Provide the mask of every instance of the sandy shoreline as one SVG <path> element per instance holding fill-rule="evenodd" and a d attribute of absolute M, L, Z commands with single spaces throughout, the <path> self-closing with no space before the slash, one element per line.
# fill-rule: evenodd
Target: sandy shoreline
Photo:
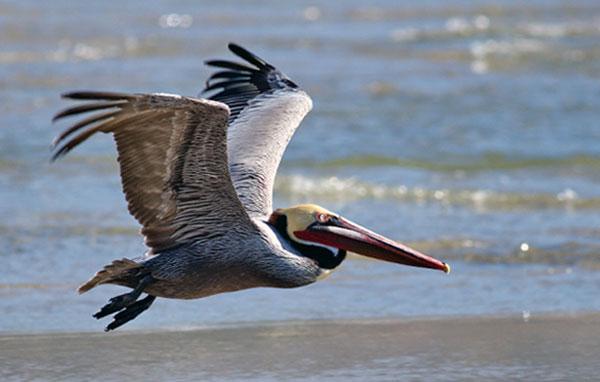
<path fill-rule="evenodd" d="M 532 380 L 583 380 L 596 378 L 600 337 L 600 313 L 572 316 L 550 316 L 532 317 L 527 323 L 521 318 L 464 318 L 420 320 L 320 321 L 282 323 L 254 326 L 176 331 L 54 334 L 34 335 L 0 335 L 0 381 L 33 380 L 99 380 L 110 381 L 133 380 L 346 380 L 469 380 L 512 380 L 526 378 Z"/>

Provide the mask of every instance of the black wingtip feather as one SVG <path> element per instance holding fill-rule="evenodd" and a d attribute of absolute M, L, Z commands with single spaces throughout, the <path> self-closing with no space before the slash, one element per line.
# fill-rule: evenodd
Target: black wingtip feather
<path fill-rule="evenodd" d="M 249 73 L 241 73 L 236 71 L 232 71 L 226 70 L 228 71 L 223 71 L 215 72 L 215 73 L 211 75 L 210 79 L 222 78 L 227 79 L 245 79 L 249 80 L 251 78 L 251 74 Z"/>
<path fill-rule="evenodd" d="M 113 100 L 125 100 L 134 98 L 131 94 L 112 92 L 91 91 L 74 91 L 61 94 L 62 98 L 78 100 L 104 100 L 108 101 Z"/>
<path fill-rule="evenodd" d="M 52 163 L 56 161 L 67 154 L 69 150 L 65 147 L 63 146 L 62 148 L 58 150 L 51 156 L 50 161 Z"/>
<path fill-rule="evenodd" d="M 93 114 L 92 116 L 82 120 L 65 130 L 52 141 L 52 147 L 56 147 L 61 141 L 75 132 L 86 126 L 91 125 L 102 122 L 107 122 L 111 118 L 117 115 L 120 112 L 118 111 L 111 111 L 101 114 Z"/>
<path fill-rule="evenodd" d="M 228 48 L 236 56 L 244 60 L 242 63 L 224 60 L 211 60 L 204 62 L 210 66 L 225 69 L 215 73 L 206 81 L 204 90 L 201 92 L 201 96 L 208 92 L 216 91 L 208 99 L 226 103 L 230 108 L 230 123 L 235 120 L 241 111 L 249 104 L 250 100 L 262 94 L 281 89 L 295 89 L 299 87 L 273 66 L 241 46 L 234 43 L 229 43 Z"/>
<path fill-rule="evenodd" d="M 229 50 L 236 55 L 241 58 L 254 65 L 262 71 L 274 70 L 274 67 L 261 58 L 257 56 L 251 52 L 237 44 L 230 42 L 228 45 Z"/>
<path fill-rule="evenodd" d="M 62 98 L 87 101 L 98 101 L 96 102 L 89 102 L 73 106 L 61 111 L 54 116 L 52 120 L 54 122 L 65 117 L 102 110 L 106 113 L 94 114 L 82 120 L 65 130 L 54 139 L 51 148 L 56 150 L 49 161 L 53 162 L 65 155 L 76 146 L 97 131 L 97 126 L 108 121 L 120 112 L 122 107 L 135 97 L 135 95 L 123 93 L 90 91 L 74 91 L 61 94 Z M 83 131 L 60 147 L 58 147 L 65 139 L 75 133 L 80 131 L 87 126 L 91 127 Z"/>
<path fill-rule="evenodd" d="M 206 65 L 228 69 L 236 71 L 239 71 L 251 73 L 256 72 L 257 70 L 241 64 L 229 61 L 221 60 L 208 60 L 204 62 Z"/>
<path fill-rule="evenodd" d="M 127 103 L 128 101 L 124 99 L 120 99 L 107 102 L 89 103 L 68 108 L 58 113 L 53 117 L 52 122 L 54 122 L 62 118 L 69 116 L 88 112 L 98 110 L 109 109 L 118 107 Z"/>
<path fill-rule="evenodd" d="M 232 79 L 224 81 L 217 82 L 213 82 L 207 81 L 206 86 L 207 87 L 203 90 L 206 92 L 214 89 L 232 87 L 238 84 L 247 84 L 248 80 L 243 78 L 241 79 Z"/>

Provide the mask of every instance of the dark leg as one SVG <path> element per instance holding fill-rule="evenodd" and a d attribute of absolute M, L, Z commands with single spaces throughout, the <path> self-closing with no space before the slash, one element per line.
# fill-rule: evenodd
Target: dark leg
<path fill-rule="evenodd" d="M 134 304 L 141 294 L 146 286 L 147 286 L 155 281 L 151 275 L 146 275 L 141 279 L 136 287 L 129 293 L 128 293 L 114 297 L 109 300 L 109 303 L 102 307 L 98 312 L 93 315 L 94 318 L 99 319 L 106 316 L 124 309 L 130 305 Z"/>
<path fill-rule="evenodd" d="M 148 296 L 126 307 L 125 309 L 114 316 L 114 320 L 105 328 L 105 331 L 113 330 L 121 326 L 131 320 L 135 318 L 144 311 L 148 309 L 155 299 L 156 297 L 152 295 L 148 295 Z"/>

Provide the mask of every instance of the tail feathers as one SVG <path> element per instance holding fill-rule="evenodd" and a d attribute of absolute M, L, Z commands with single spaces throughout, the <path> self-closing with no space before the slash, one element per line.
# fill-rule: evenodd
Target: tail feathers
<path fill-rule="evenodd" d="M 114 260 L 111 264 L 107 265 L 93 276 L 90 280 L 83 284 L 78 288 L 78 292 L 81 294 L 86 292 L 98 285 L 108 283 L 116 279 L 123 277 L 130 270 L 142 267 L 139 263 L 129 259 L 124 258 L 119 260 Z"/>

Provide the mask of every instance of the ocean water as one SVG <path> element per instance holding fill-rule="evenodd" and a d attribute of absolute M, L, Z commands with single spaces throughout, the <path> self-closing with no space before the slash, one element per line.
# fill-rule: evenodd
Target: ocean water
<path fill-rule="evenodd" d="M 106 323 L 93 320 L 90 315 L 121 289 L 107 286 L 77 297 L 75 287 L 112 259 L 145 252 L 136 221 L 126 212 L 112 140 L 107 136 L 97 136 L 57 163 L 49 164 L 50 142 L 67 124 L 51 125 L 51 116 L 69 104 L 58 97 L 68 90 L 91 89 L 197 95 L 210 73 L 202 60 L 232 57 L 225 47 L 230 40 L 241 44 L 280 68 L 311 95 L 315 106 L 289 145 L 276 183 L 275 206 L 285 206 L 308 201 L 322 205 L 387 236 L 408 243 L 453 265 L 451 275 L 352 258 L 327 280 L 298 290 L 259 289 L 193 301 L 161 301 L 122 330 L 196 327 L 292 320 L 510 315 L 528 317 L 546 313 L 600 312 L 600 57 L 600 4 L 593 1 L 503 1 L 377 1 L 355 1 L 173 2 L 151 1 L 139 3 L 0 1 L 0 332 L 100 331 Z"/>

